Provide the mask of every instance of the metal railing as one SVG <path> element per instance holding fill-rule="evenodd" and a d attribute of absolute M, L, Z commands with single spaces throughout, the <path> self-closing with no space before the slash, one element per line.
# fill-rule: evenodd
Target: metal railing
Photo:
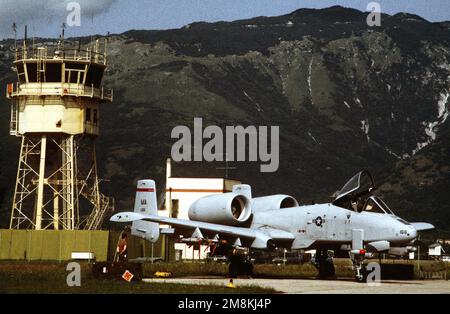
<path fill-rule="evenodd" d="M 93 210 L 89 216 L 87 217 L 86 222 L 84 226 L 84 230 L 101 230 L 101 229 L 106 213 L 113 213 L 115 209 L 114 198 L 108 197 L 100 193 L 100 200 L 97 208 Z M 86 194 L 85 197 L 89 197 Z"/>
<path fill-rule="evenodd" d="M 80 84 L 73 84 L 69 83 L 55 84 L 37 83 L 21 84 L 18 82 L 14 83 L 7 84 L 6 96 L 10 99 L 19 96 L 63 96 L 86 97 L 94 98 L 107 101 L 112 102 L 114 94 L 112 89 L 101 86 L 99 87 L 94 87 L 94 85 L 88 86 Z"/>
<path fill-rule="evenodd" d="M 34 60 L 32 59 L 40 60 L 48 60 L 59 59 L 77 61 L 85 61 L 100 64 L 106 65 L 107 61 L 106 54 L 98 52 L 93 49 L 81 49 L 71 48 L 49 47 L 46 46 L 42 47 L 25 47 L 17 48 L 15 52 L 15 61 L 28 60 Z"/>
<path fill-rule="evenodd" d="M 16 101 L 13 101 L 11 105 L 11 111 L 10 130 L 10 135 L 12 135 L 16 136 L 18 133 L 18 105 Z"/>

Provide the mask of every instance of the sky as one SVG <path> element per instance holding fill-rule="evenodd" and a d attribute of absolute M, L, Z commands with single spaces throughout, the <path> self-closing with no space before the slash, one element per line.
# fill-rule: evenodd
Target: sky
<path fill-rule="evenodd" d="M 19 38 L 23 36 L 24 24 L 28 25 L 28 35 L 40 37 L 57 37 L 60 33 L 60 25 L 67 21 L 67 17 L 73 10 L 67 11 L 67 3 L 77 2 L 80 6 L 80 25 L 67 26 L 66 31 L 67 37 L 96 34 L 119 33 L 132 29 L 162 29 L 179 28 L 190 23 L 198 21 L 229 21 L 260 16 L 275 16 L 289 13 L 300 8 L 322 8 L 339 5 L 365 11 L 371 0 L 346 0 L 340 1 L 334 0 L 0 0 L 0 38 L 13 38 L 12 24 L 16 23 Z M 392 14 L 403 12 L 413 13 L 433 22 L 450 20 L 450 0 L 377 0 L 383 13 Z"/>

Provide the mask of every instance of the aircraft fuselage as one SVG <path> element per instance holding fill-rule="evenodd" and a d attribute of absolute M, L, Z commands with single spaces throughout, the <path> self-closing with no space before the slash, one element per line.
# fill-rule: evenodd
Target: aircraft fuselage
<path fill-rule="evenodd" d="M 352 240 L 352 229 L 364 229 L 364 242 L 366 243 L 383 240 L 388 241 L 392 244 L 402 244 L 409 243 L 417 237 L 417 231 L 410 225 L 394 215 L 368 212 L 364 211 L 360 212 L 353 211 L 330 204 L 318 204 L 312 205 L 278 209 L 253 213 L 253 219 L 250 228 L 268 227 L 289 232 L 295 235 L 295 239 L 288 247 L 292 249 L 301 249 L 330 244 L 328 245 L 350 244 Z"/>

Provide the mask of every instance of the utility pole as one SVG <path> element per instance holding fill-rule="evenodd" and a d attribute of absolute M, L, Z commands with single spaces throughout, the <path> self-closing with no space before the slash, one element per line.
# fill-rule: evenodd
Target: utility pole
<path fill-rule="evenodd" d="M 420 234 L 417 239 L 418 254 L 417 261 L 417 265 L 419 273 L 419 277 L 421 275 L 420 264 Z"/>

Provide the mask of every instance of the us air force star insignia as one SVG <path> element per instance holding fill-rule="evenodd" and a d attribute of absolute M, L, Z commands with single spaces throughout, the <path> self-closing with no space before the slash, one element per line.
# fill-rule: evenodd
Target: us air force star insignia
<path fill-rule="evenodd" d="M 323 221 L 321 217 L 320 216 L 316 218 L 315 221 L 316 226 L 320 227 L 321 226 Z"/>

